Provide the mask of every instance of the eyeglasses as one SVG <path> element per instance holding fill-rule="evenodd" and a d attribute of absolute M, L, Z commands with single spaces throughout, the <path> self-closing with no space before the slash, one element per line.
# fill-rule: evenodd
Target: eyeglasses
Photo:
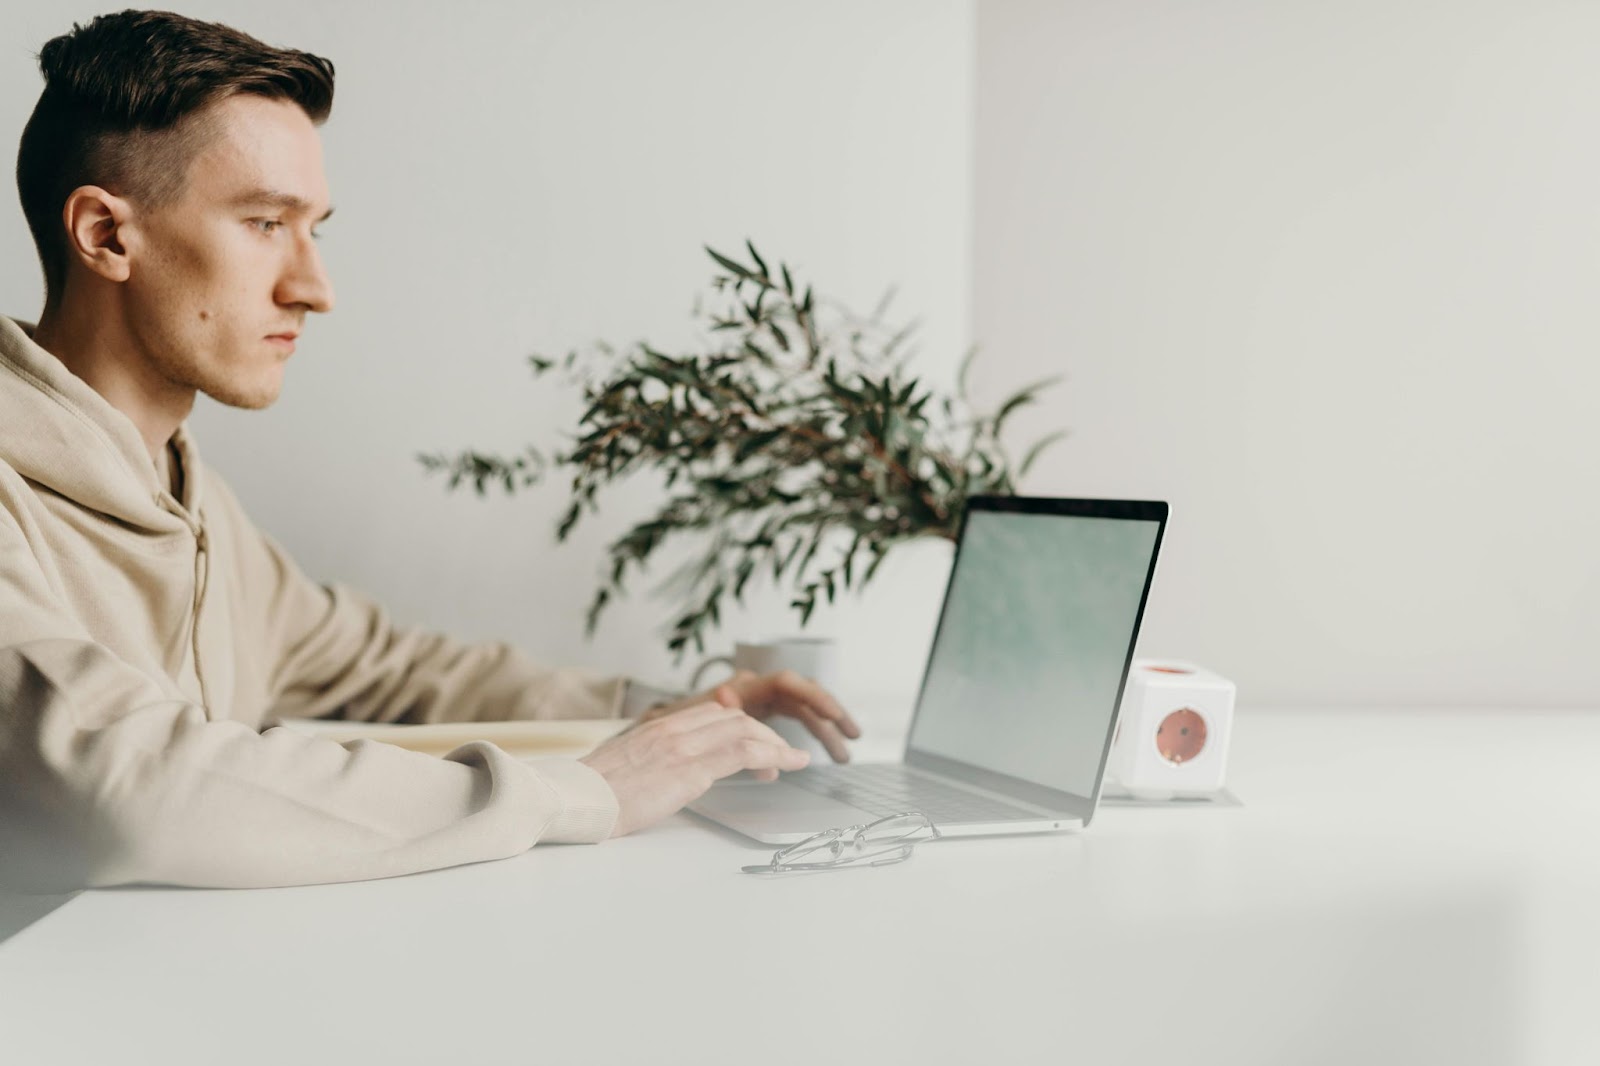
<path fill-rule="evenodd" d="M 940 838 L 941 834 L 928 817 L 920 811 L 911 811 L 889 816 L 871 823 L 829 829 L 775 852 L 769 863 L 741 867 L 744 873 L 781 873 L 795 871 L 834 869 L 855 866 L 880 866 L 900 862 L 910 857 L 915 845 L 921 841 Z"/>

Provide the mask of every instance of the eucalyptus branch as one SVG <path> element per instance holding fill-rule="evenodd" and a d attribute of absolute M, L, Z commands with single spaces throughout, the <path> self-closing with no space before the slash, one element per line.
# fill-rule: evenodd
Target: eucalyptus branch
<path fill-rule="evenodd" d="M 558 370 L 581 394 L 585 409 L 565 447 L 549 455 L 534 448 L 509 457 L 472 451 L 418 456 L 427 471 L 444 475 L 451 490 L 469 482 L 480 496 L 496 485 L 510 495 L 559 470 L 571 475 L 568 506 L 556 528 L 564 542 L 597 507 L 599 492 L 646 470 L 662 473 L 669 495 L 656 511 L 607 545 L 607 571 L 588 607 L 587 628 L 592 634 L 607 608 L 668 544 L 686 540 L 700 550 L 654 590 L 678 604 L 665 632 L 668 648 L 679 658 L 719 625 L 727 598 L 740 605 L 749 583 L 762 573 L 794 590 L 792 605 L 804 627 L 820 603 L 866 586 L 894 546 L 917 537 L 955 538 L 968 495 L 1010 493 L 1043 452 L 1065 435 L 1058 431 L 1036 441 L 1014 467 L 1000 438 L 1010 418 L 1056 381 L 1052 378 L 1022 388 L 989 413 L 974 411 L 966 387 L 976 349 L 963 358 L 954 395 L 939 395 L 908 372 L 915 323 L 893 328 L 883 320 L 890 296 L 866 319 L 817 298 L 783 262 L 774 270 L 748 241 L 748 262 L 706 248 L 716 266 L 708 308 L 695 307 L 708 339 L 702 351 L 671 353 L 643 341 L 621 350 L 601 342 L 557 360 L 536 354 L 528 359 L 536 377 Z"/>

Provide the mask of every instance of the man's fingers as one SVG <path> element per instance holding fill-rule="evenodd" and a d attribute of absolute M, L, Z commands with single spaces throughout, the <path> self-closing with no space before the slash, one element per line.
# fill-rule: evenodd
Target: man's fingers
<path fill-rule="evenodd" d="M 825 688 L 815 682 L 792 671 L 783 671 L 773 676 L 773 683 L 788 700 L 800 703 L 820 717 L 832 723 L 846 737 L 857 739 L 861 734 L 860 728 L 849 714 Z"/>
<path fill-rule="evenodd" d="M 840 763 L 849 762 L 849 749 L 839 728 L 831 721 L 820 716 L 804 705 L 799 705 L 792 713 L 824 747 L 834 762 Z"/>
<path fill-rule="evenodd" d="M 809 762 L 809 753 L 791 746 L 765 724 L 740 712 L 725 719 L 712 721 L 679 738 L 681 754 L 702 764 L 717 779 L 742 770 L 793 770 L 801 768 Z"/>

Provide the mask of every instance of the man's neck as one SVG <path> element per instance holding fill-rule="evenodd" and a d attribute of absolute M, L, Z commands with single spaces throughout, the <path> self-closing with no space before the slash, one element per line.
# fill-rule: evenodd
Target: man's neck
<path fill-rule="evenodd" d="M 61 305 L 46 308 L 41 314 L 33 338 L 35 343 L 61 360 L 63 364 L 133 422 L 158 470 L 166 470 L 170 463 L 165 449 L 178 427 L 192 410 L 196 392 L 176 385 L 161 376 L 126 329 L 116 308 L 73 307 L 66 299 Z"/>

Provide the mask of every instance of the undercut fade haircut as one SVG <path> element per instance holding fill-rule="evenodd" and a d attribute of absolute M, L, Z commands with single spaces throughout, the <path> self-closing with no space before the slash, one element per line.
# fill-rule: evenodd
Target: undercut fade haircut
<path fill-rule="evenodd" d="M 99 17 L 45 43 L 37 58 L 46 85 L 21 136 L 16 173 L 20 200 L 44 270 L 47 308 L 58 305 L 68 271 L 67 236 L 61 211 L 72 190 L 91 184 L 155 210 L 181 197 L 190 164 L 216 131 L 207 108 L 231 95 L 250 94 L 296 103 L 318 126 L 328 118 L 333 100 L 334 68 L 329 60 L 303 51 L 273 47 L 226 25 L 199 21 L 168 12 L 129 10 Z"/>

